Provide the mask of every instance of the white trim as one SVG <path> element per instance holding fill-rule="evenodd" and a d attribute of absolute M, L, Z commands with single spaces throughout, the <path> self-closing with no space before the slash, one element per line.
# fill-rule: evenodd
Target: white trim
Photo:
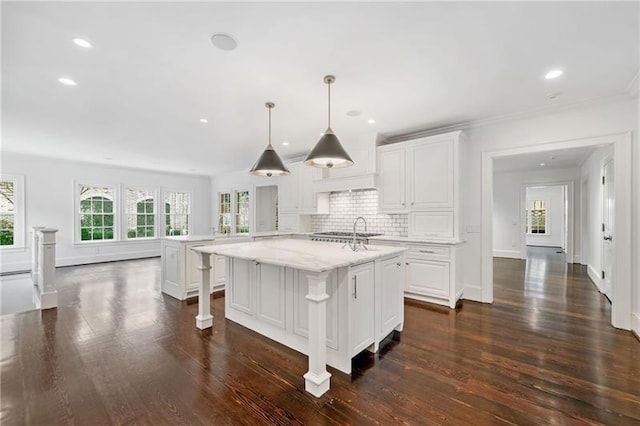
<path fill-rule="evenodd" d="M 521 259 L 521 256 L 519 251 L 515 250 L 494 250 L 493 253 L 493 257 L 520 259 Z"/>
<path fill-rule="evenodd" d="M 72 199 L 73 205 L 72 209 L 73 215 L 72 246 L 83 246 L 96 243 L 120 241 L 120 224 L 121 220 L 120 205 L 120 184 L 111 184 L 87 182 L 83 180 L 73 180 L 73 195 Z M 80 186 L 96 187 L 107 188 L 112 190 L 113 234 L 113 238 L 105 240 L 89 240 L 81 241 L 80 220 Z"/>
<path fill-rule="evenodd" d="M 616 237 L 613 242 L 615 256 L 612 276 L 614 281 L 611 323 L 615 327 L 630 330 L 631 322 L 631 258 L 632 248 L 631 233 L 632 195 L 631 132 L 609 135 L 587 138 L 540 143 L 516 148 L 482 152 L 482 193 L 482 221 L 481 234 L 482 254 L 481 259 L 482 301 L 488 303 L 493 302 L 493 163 L 493 159 L 504 156 L 599 145 L 613 144 L 615 168 L 614 173 L 614 191 L 616 203 L 615 221 L 616 227 Z"/>
<path fill-rule="evenodd" d="M 152 241 L 157 239 L 160 237 L 159 232 L 159 225 L 164 223 L 164 221 L 160 222 L 158 220 L 158 213 L 160 205 L 159 195 L 160 191 L 157 187 L 130 185 L 124 184 L 121 193 L 122 211 L 123 221 L 122 219 L 121 240 L 124 241 Z M 128 218 L 129 212 L 127 211 L 128 205 L 128 190 L 137 191 L 152 192 L 154 201 L 154 237 L 128 237 Z"/>
<path fill-rule="evenodd" d="M 5 253 L 16 251 L 21 251 L 26 249 L 26 225 L 25 190 L 25 176 L 17 174 L 8 174 L 2 173 L 0 176 L 0 180 L 5 181 L 11 181 L 14 185 L 14 211 L 13 215 L 14 221 L 14 240 L 12 245 L 0 246 L 0 252 Z"/>
<path fill-rule="evenodd" d="M 632 317 L 632 323 L 631 328 L 639 338 L 640 336 L 640 313 L 634 313 Z"/>
<path fill-rule="evenodd" d="M 158 224 L 162 224 L 162 230 L 157 232 L 159 238 L 167 237 L 165 226 L 166 217 L 165 208 L 165 195 L 169 193 L 181 193 L 188 194 L 189 197 L 187 217 L 188 216 L 187 224 L 188 222 L 187 233 L 189 235 L 193 235 L 194 224 L 193 221 L 193 192 L 189 190 L 178 189 L 173 187 L 161 187 L 159 193 L 159 201 L 160 205 L 157 214 Z"/>
<path fill-rule="evenodd" d="M 482 291 L 481 287 L 467 284 L 463 284 L 463 290 L 462 299 L 467 300 L 473 301 L 482 302 Z"/>
<path fill-rule="evenodd" d="M 600 293 L 603 293 L 604 285 L 604 284 L 601 278 L 601 272 L 596 270 L 593 266 L 589 265 L 587 265 L 587 274 L 588 276 L 595 286 Z"/>
<path fill-rule="evenodd" d="M 87 256 L 78 256 L 62 258 L 58 258 L 56 261 L 56 267 L 63 267 L 106 262 L 127 260 L 140 259 L 154 257 L 161 257 L 161 250 L 159 247 L 158 249 L 119 253 L 98 254 Z"/>

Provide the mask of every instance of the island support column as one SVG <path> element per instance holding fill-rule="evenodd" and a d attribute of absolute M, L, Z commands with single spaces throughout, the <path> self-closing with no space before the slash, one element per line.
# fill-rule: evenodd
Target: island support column
<path fill-rule="evenodd" d="M 198 314 L 196 317 L 196 324 L 197 328 L 202 329 L 211 328 L 213 324 L 213 316 L 211 315 L 210 298 L 210 273 L 211 267 L 210 263 L 211 255 L 203 252 L 199 252 L 200 260 L 200 265 L 197 269 L 201 271 L 201 279 L 198 292 Z"/>
<path fill-rule="evenodd" d="M 308 354 L 309 370 L 304 376 L 305 380 L 305 389 L 315 397 L 319 397 L 329 390 L 331 374 L 326 370 L 326 301 L 330 298 L 326 291 L 326 281 L 330 272 L 322 272 L 320 273 L 308 273 L 307 276 L 309 285 L 306 297 L 308 301 L 309 323 L 308 335 L 309 343 L 309 350 Z"/>

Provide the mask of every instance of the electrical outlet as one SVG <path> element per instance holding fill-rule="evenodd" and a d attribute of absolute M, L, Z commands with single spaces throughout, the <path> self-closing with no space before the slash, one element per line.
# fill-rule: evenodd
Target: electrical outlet
<path fill-rule="evenodd" d="M 515 241 L 512 241 L 511 246 L 512 248 L 516 248 L 517 244 Z"/>

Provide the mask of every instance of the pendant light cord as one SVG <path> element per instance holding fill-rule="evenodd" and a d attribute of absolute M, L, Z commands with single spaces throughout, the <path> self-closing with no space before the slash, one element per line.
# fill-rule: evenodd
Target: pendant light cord
<path fill-rule="evenodd" d="M 271 112 L 272 108 L 270 107 L 268 108 L 269 112 L 269 146 L 273 146 L 271 144 Z"/>
<path fill-rule="evenodd" d="M 328 128 L 331 128 L 331 123 L 330 125 L 331 119 L 331 89 L 330 91 L 331 86 L 331 82 L 328 82 Z"/>

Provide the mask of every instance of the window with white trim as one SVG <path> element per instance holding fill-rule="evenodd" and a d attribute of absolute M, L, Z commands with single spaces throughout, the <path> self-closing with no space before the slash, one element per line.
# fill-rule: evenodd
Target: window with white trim
<path fill-rule="evenodd" d="M 78 201 L 79 229 L 79 239 L 81 242 L 94 241 L 115 240 L 115 214 L 116 208 L 115 204 L 114 189 L 111 187 L 86 185 L 80 184 L 78 189 L 79 193 Z"/>
<path fill-rule="evenodd" d="M 126 196 L 126 233 L 127 239 L 152 238 L 156 236 L 156 229 L 155 225 L 156 217 L 156 211 L 155 206 L 156 202 L 155 191 L 132 189 L 127 189 Z"/>
<path fill-rule="evenodd" d="M 230 192 L 219 192 L 219 209 L 218 228 L 218 232 L 225 234 L 231 234 L 232 214 L 232 201 L 231 203 L 232 195 Z"/>
<path fill-rule="evenodd" d="M 24 247 L 24 180 L 23 176 L 3 174 L 0 180 L 0 248 L 18 248 Z"/>
<path fill-rule="evenodd" d="M 546 219 L 548 215 L 546 204 L 544 200 L 529 200 L 527 204 L 526 217 L 527 217 L 526 234 L 542 235 L 547 234 L 547 226 Z"/>
<path fill-rule="evenodd" d="M 190 194 L 185 192 L 164 192 L 165 234 L 166 236 L 175 235 L 189 235 L 189 230 L 190 213 L 191 205 Z"/>
<path fill-rule="evenodd" d="M 249 233 L 249 191 L 236 191 L 235 194 L 236 199 L 235 208 L 236 215 L 235 216 L 235 233 L 240 234 Z"/>

